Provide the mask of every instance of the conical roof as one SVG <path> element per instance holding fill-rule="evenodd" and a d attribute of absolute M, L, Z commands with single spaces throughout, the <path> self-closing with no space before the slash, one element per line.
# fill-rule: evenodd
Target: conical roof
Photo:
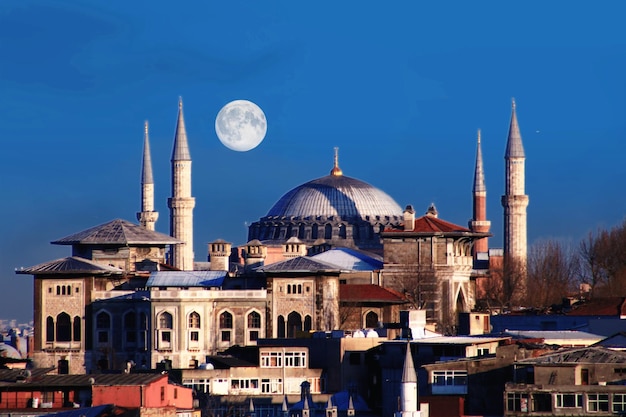
<path fill-rule="evenodd" d="M 514 98 L 512 101 L 512 112 L 507 143 L 505 158 L 524 158 L 525 156 L 521 135 L 517 119 L 516 112 L 516 106 Z"/>
<path fill-rule="evenodd" d="M 406 350 L 403 372 L 402 377 L 402 381 L 400 382 L 407 383 L 417 383 L 417 377 L 412 356 L 410 347 L 410 343 L 407 343 Z"/>
<path fill-rule="evenodd" d="M 473 192 L 485 192 L 486 190 L 484 175 L 483 160 L 481 146 L 481 132 L 479 128 L 477 136 L 477 142 L 476 161 L 475 166 L 474 181 Z"/>
<path fill-rule="evenodd" d="M 179 101 L 179 108 L 177 124 L 175 133 L 175 137 L 173 150 L 172 157 L 171 161 L 183 161 L 181 160 L 190 161 L 191 159 L 188 143 L 184 119 L 183 112 L 183 108 L 182 97 Z"/>
<path fill-rule="evenodd" d="M 141 184 L 154 184 L 153 175 L 151 157 L 149 140 L 148 129 L 148 122 L 146 121 L 144 125 L 144 145 L 143 152 L 142 171 Z"/>

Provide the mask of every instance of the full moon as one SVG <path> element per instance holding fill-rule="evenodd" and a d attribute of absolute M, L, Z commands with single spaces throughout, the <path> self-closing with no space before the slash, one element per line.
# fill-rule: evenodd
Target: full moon
<path fill-rule="evenodd" d="M 254 103 L 247 100 L 235 100 L 225 105 L 218 113 L 215 122 L 215 127 L 216 133 L 220 141 L 227 147 L 232 150 L 242 152 L 248 151 L 258 146 L 265 137 L 267 129 L 267 123 L 265 115 L 259 106 Z"/>

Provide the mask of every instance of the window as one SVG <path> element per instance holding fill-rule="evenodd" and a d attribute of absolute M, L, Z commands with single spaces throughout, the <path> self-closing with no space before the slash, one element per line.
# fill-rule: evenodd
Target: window
<path fill-rule="evenodd" d="M 477 348 L 477 356 L 482 356 L 487 355 L 491 352 L 489 352 L 489 348 Z"/>
<path fill-rule="evenodd" d="M 48 316 L 46 320 L 46 341 L 49 342 L 54 342 L 54 332 L 55 326 L 53 317 L 49 316 Z"/>
<path fill-rule="evenodd" d="M 432 384 L 439 386 L 456 386 L 467 385 L 467 371 L 433 371 L 432 378 Z"/>
<path fill-rule="evenodd" d="M 556 408 L 582 408 L 582 394 L 568 393 L 556 393 L 555 396 Z"/>
<path fill-rule="evenodd" d="M 200 315 L 196 312 L 192 312 L 189 316 L 189 328 L 200 328 Z"/>
<path fill-rule="evenodd" d="M 552 412 L 552 395 L 549 393 L 532 393 L 532 411 L 537 412 Z"/>
<path fill-rule="evenodd" d="M 219 327 L 222 329 L 232 329 L 233 325 L 233 315 L 228 312 L 224 312 L 220 314 L 219 319 Z"/>
<path fill-rule="evenodd" d="M 101 312 L 97 315 L 96 320 L 96 328 L 101 329 L 106 329 L 110 328 L 110 315 L 105 312 Z"/>
<path fill-rule="evenodd" d="M 108 332 L 106 331 L 98 331 L 97 334 L 99 343 L 108 343 Z"/>
<path fill-rule="evenodd" d="M 165 387 L 161 386 L 163 387 L 160 387 L 160 395 L 161 401 L 165 401 Z"/>
<path fill-rule="evenodd" d="M 507 411 L 515 411 L 528 412 L 528 393 L 520 393 L 514 392 L 512 393 L 507 393 Z"/>
<path fill-rule="evenodd" d="M 221 341 L 224 342 L 230 342 L 231 338 L 231 332 L 229 331 L 222 331 L 221 334 Z"/>
<path fill-rule="evenodd" d="M 622 413 L 626 412 L 626 394 L 624 393 L 615 393 L 617 394 L 613 394 L 612 403 L 612 409 L 613 413 Z"/>
<path fill-rule="evenodd" d="M 609 407 L 608 394 L 587 394 L 587 408 L 589 412 L 595 412 L 608 411 Z"/>
<path fill-rule="evenodd" d="M 158 322 L 159 322 L 159 328 L 162 329 L 172 329 L 173 327 L 173 318 L 171 314 L 167 312 L 164 312 L 160 314 Z"/>
<path fill-rule="evenodd" d="M 377 328 L 378 326 L 378 316 L 375 312 L 371 311 L 366 314 L 365 319 L 365 328 Z"/>
<path fill-rule="evenodd" d="M 250 331 L 249 333 L 249 337 L 250 341 L 257 341 L 259 338 L 259 332 L 257 331 Z"/>
<path fill-rule="evenodd" d="M 260 356 L 261 362 L 261 368 L 269 368 L 282 367 L 282 352 L 261 352 Z"/>
<path fill-rule="evenodd" d="M 248 316 L 248 321 L 247 319 L 248 327 L 250 328 L 254 328 L 256 329 L 261 328 L 261 317 L 259 313 L 257 312 L 251 312 Z"/>
<path fill-rule="evenodd" d="M 240 379 L 236 378 L 231 380 L 231 390 L 255 390 L 259 388 L 259 383 L 258 379 Z"/>
<path fill-rule="evenodd" d="M 161 340 L 162 342 L 171 343 L 171 332 L 169 331 L 162 331 L 161 334 Z"/>
<path fill-rule="evenodd" d="M 72 327 L 71 320 L 70 316 L 66 313 L 61 313 L 57 316 L 56 325 L 56 340 L 60 342 L 67 342 L 71 341 L 72 331 Z"/>
<path fill-rule="evenodd" d="M 192 331 L 190 334 L 190 340 L 196 342 L 200 341 L 199 340 L 199 332 L 197 331 Z"/>
<path fill-rule="evenodd" d="M 80 341 L 81 339 L 81 319 L 79 316 L 75 316 L 73 320 L 73 340 L 76 341 Z"/>
<path fill-rule="evenodd" d="M 284 356 L 285 358 L 285 367 L 306 367 L 306 352 L 285 352 Z"/>
<path fill-rule="evenodd" d="M 262 379 L 261 382 L 261 392 L 264 393 L 269 393 L 273 394 L 282 393 L 282 379 L 278 378 L 279 379 Z"/>

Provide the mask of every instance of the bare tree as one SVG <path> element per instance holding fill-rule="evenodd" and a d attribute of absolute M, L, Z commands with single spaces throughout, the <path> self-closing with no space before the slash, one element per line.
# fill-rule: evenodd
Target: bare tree
<path fill-rule="evenodd" d="M 592 296 L 598 295 L 602 296 L 615 295 L 622 295 L 626 294 L 626 220 L 620 225 L 608 230 L 599 230 L 596 234 L 590 233 L 580 246 L 580 252 L 584 267 L 583 272 L 585 280 L 592 286 Z"/>
<path fill-rule="evenodd" d="M 544 240 L 535 243 L 530 248 L 527 265 L 527 280 L 528 284 L 526 302 L 530 306 L 541 308 L 560 303 L 563 297 L 572 293 L 575 289 L 578 277 L 578 253 L 569 250 L 556 240 Z"/>

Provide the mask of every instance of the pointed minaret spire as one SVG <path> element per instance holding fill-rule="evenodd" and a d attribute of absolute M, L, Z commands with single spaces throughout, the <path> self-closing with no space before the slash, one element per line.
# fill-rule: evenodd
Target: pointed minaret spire
<path fill-rule="evenodd" d="M 150 149 L 148 129 L 148 122 L 145 120 L 144 127 L 144 140 L 142 165 L 141 184 L 141 211 L 137 213 L 137 219 L 144 228 L 154 231 L 155 229 L 155 224 L 158 218 L 158 212 L 154 211 L 154 184 Z"/>
<path fill-rule="evenodd" d="M 482 130 L 478 129 L 477 134 L 477 147 L 475 169 L 474 179 L 474 183 L 473 192 L 485 192 L 486 188 L 484 178 L 483 160 L 481 146 L 481 131 Z"/>
<path fill-rule="evenodd" d="M 502 203 L 504 210 L 504 261 L 505 275 L 516 274 L 515 281 L 520 283 L 515 294 L 523 301 L 526 289 L 527 247 L 527 208 L 529 199 L 525 192 L 525 155 L 516 113 L 516 106 L 514 98 L 512 104 L 512 111 L 505 155 L 505 193 L 502 197 Z"/>
<path fill-rule="evenodd" d="M 330 173 L 331 176 L 342 176 L 342 171 L 339 166 L 338 161 L 338 152 L 339 148 L 338 147 L 334 147 L 334 165 Z"/>
<path fill-rule="evenodd" d="M 179 109 L 171 162 L 172 176 L 172 194 L 168 201 L 168 206 L 170 210 L 170 235 L 185 243 L 172 247 L 170 254 L 170 262 L 172 266 L 181 270 L 193 270 L 194 266 L 193 235 L 193 209 L 195 205 L 195 199 L 191 195 L 191 160 L 184 120 L 182 99 L 179 99 Z"/>
<path fill-rule="evenodd" d="M 400 391 L 400 409 L 396 414 L 395 412 L 396 417 L 415 417 L 420 415 L 419 409 L 418 392 L 418 380 L 411 352 L 410 342 L 407 342 L 406 346 L 406 350 L 403 370 Z"/>
<path fill-rule="evenodd" d="M 477 146 L 474 178 L 473 191 L 473 217 L 469 224 L 470 230 L 476 233 L 489 233 L 491 223 L 487 220 L 486 211 L 486 194 L 487 194 L 484 177 L 483 160 L 481 146 L 481 130 L 479 129 L 477 133 Z M 475 241 L 473 248 L 474 261 L 478 258 L 478 253 L 488 253 L 488 239 L 485 237 Z"/>
<path fill-rule="evenodd" d="M 182 98 L 179 98 L 179 107 L 177 123 L 175 134 L 174 144 L 172 157 L 172 161 L 191 161 L 191 158 L 189 150 L 186 131 L 183 113 L 183 105 Z"/>

